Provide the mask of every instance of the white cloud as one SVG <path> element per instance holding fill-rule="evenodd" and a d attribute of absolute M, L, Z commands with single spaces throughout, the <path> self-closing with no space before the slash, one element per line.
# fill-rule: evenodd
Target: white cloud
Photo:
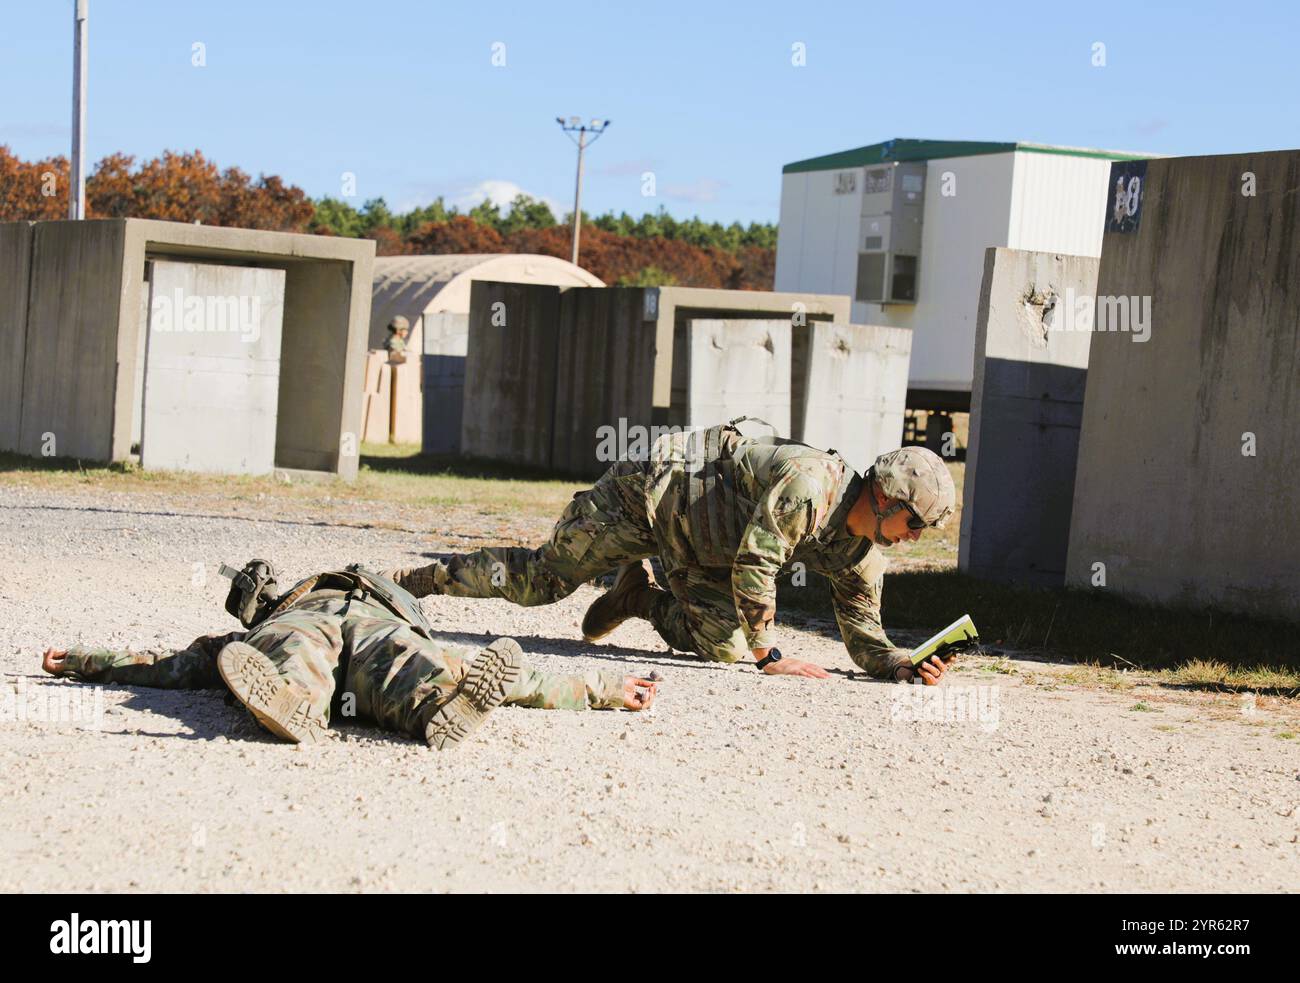
<path fill-rule="evenodd" d="M 487 200 L 504 208 L 508 206 L 518 194 L 525 194 L 548 205 L 557 217 L 561 215 L 563 207 L 547 196 L 527 191 L 516 183 L 510 181 L 497 179 L 489 179 L 480 182 L 473 186 L 446 196 L 448 205 L 453 205 L 462 211 L 467 211 Z"/>

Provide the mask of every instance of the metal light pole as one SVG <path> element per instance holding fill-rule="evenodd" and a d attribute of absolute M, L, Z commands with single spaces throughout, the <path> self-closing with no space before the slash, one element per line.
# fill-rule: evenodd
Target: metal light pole
<path fill-rule="evenodd" d="M 610 124 L 609 120 L 594 119 L 588 124 L 584 124 L 579 117 L 573 116 L 566 120 L 560 116 L 555 119 L 578 147 L 578 157 L 575 187 L 575 202 L 573 216 L 573 225 L 571 261 L 574 265 L 578 264 L 581 217 L 581 192 L 583 172 L 584 153 L 586 146 L 595 141 Z M 573 137 L 574 132 L 578 134 L 577 139 Z"/>
<path fill-rule="evenodd" d="M 74 56 L 71 167 L 68 217 L 73 220 L 85 219 L 85 171 L 84 167 L 87 69 L 87 36 L 88 0 L 76 0 L 74 15 Z"/>

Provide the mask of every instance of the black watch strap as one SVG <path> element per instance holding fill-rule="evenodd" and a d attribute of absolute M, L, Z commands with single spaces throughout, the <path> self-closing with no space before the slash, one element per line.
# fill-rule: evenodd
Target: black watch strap
<path fill-rule="evenodd" d="M 758 670 L 763 671 L 767 665 L 780 661 L 782 656 L 778 648 L 774 647 L 770 649 L 769 654 L 760 660 L 756 661 L 755 665 Z"/>

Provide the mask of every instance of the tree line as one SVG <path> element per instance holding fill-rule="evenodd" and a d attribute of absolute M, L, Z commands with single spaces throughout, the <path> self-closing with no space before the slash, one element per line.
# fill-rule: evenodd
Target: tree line
<path fill-rule="evenodd" d="M 85 181 L 88 218 L 138 217 L 248 228 L 374 239 L 378 255 L 528 252 L 569 258 L 571 245 L 570 215 L 557 219 L 548 204 L 521 194 L 506 209 L 488 200 L 464 212 L 440 199 L 398 214 L 380 197 L 357 207 L 329 196 L 313 201 L 305 192 L 274 175 L 253 177 L 238 168 L 222 169 L 197 151 L 168 153 L 138 164 L 130 155 L 112 154 L 98 162 Z M 739 289 L 771 289 L 774 277 L 776 229 L 772 224 L 708 223 L 698 218 L 676 219 L 663 209 L 635 218 L 627 213 L 582 216 L 580 264 L 609 284 L 706 286 Z M 69 163 L 63 156 L 24 162 L 0 144 L 0 221 L 63 219 L 68 211 Z"/>

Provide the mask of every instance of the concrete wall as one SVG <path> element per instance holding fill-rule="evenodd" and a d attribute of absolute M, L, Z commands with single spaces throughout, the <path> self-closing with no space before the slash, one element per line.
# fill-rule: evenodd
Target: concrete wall
<path fill-rule="evenodd" d="M 602 427 L 651 426 L 655 358 L 655 323 L 645 318 L 644 293 L 636 288 L 565 289 L 560 298 L 559 316 L 561 325 L 556 355 L 556 392 L 551 467 L 569 474 L 596 477 L 613 462 L 596 458 Z"/>
<path fill-rule="evenodd" d="M 26 337 L 26 329 L 32 234 L 32 225 L 26 222 L 0 223 L 0 451 L 15 451 L 19 446 Z"/>
<path fill-rule="evenodd" d="M 856 470 L 865 471 L 881 453 L 898 448 L 901 442 L 911 345 L 911 332 L 900 328 L 847 324 L 832 324 L 814 321 L 804 330 L 795 329 L 795 340 L 808 339 L 792 374 L 797 385 L 793 388 L 791 436 L 815 447 L 836 449 Z"/>
<path fill-rule="evenodd" d="M 959 569 L 980 577 L 1045 586 L 1061 586 L 1064 576 L 1091 333 L 1066 330 L 1065 304 L 1095 294 L 1098 262 L 1095 258 L 997 248 L 987 250 L 976 326 L 974 376 L 959 553 Z"/>
<path fill-rule="evenodd" d="M 42 223 L 32 228 L 18 443 L 21 453 L 41 454 L 47 433 L 54 433 L 56 454 L 94 460 L 129 460 L 140 426 L 141 331 L 145 330 L 146 261 L 164 259 L 282 269 L 286 273 L 283 343 L 284 370 L 277 436 L 277 466 L 336 472 L 345 478 L 355 476 L 374 243 L 366 241 L 132 219 Z M 8 344 L 12 349 L 15 303 L 6 302 Z"/>
<path fill-rule="evenodd" d="M 685 402 L 673 406 L 674 333 L 685 338 L 688 321 L 705 316 L 759 319 L 783 340 L 785 365 L 780 413 L 782 433 L 789 434 L 790 322 L 795 315 L 814 321 L 847 316 L 848 298 L 689 288 L 572 288 L 476 283 L 471 301 L 461 451 L 468 455 L 549 468 L 584 477 L 596 476 L 611 462 L 597 458 L 609 447 L 601 428 L 651 427 L 685 420 Z M 699 414 L 724 413 L 721 404 L 708 409 L 702 401 L 707 388 L 702 383 L 695 403 Z M 492 324 L 491 304 L 501 303 L 507 324 Z M 685 372 L 689 363 L 681 356 L 677 370 Z M 679 386 L 678 401 L 685 400 L 686 389 Z"/>
<path fill-rule="evenodd" d="M 143 412 L 140 453 L 142 467 L 230 474 L 269 474 L 275 467 L 277 401 L 281 371 L 281 341 L 285 273 L 279 270 L 200 263 L 158 261 L 151 263 L 150 318 L 141 397 Z M 227 306 L 224 298 L 235 298 L 236 304 Z"/>
<path fill-rule="evenodd" d="M 468 338 L 469 314 L 439 313 L 423 315 L 423 347 L 422 368 L 424 381 L 422 447 L 424 453 L 441 454 L 457 454 L 461 452 L 465 372 Z"/>
<path fill-rule="evenodd" d="M 680 380 L 680 395 L 675 393 L 674 404 L 683 407 L 684 414 L 679 426 L 706 427 L 742 416 L 754 416 L 772 425 L 780 437 L 791 436 L 791 327 L 788 321 L 768 319 L 733 320 L 727 319 L 691 319 L 679 330 L 678 351 L 674 353 L 675 381 Z"/>
<path fill-rule="evenodd" d="M 1067 584 L 1091 586 L 1096 563 L 1104 564 L 1107 590 L 1159 601 L 1211 606 L 1300 619 L 1300 318 L 1300 151 L 1148 161 L 1137 230 L 1105 234 L 1097 289 L 1100 296 L 1150 296 L 1152 316 L 1149 341 L 1135 344 L 1133 333 L 1110 331 L 1093 335 L 1069 545 Z M 1243 195 L 1245 175 L 1253 176 L 1255 195 Z"/>
<path fill-rule="evenodd" d="M 359 458 L 341 453 L 343 435 L 360 435 L 369 294 L 369 271 L 362 272 L 363 263 L 329 262 L 284 265 L 286 276 L 281 381 L 277 422 L 276 467 L 338 473 L 348 479 L 355 476 Z"/>
<path fill-rule="evenodd" d="M 477 281 L 472 286 L 461 445 L 464 455 L 544 468 L 550 468 L 556 393 L 556 362 L 559 332 L 559 287 Z"/>
<path fill-rule="evenodd" d="M 641 288 L 644 318 L 655 322 L 655 358 L 653 402 L 656 423 L 667 423 L 671 412 L 674 381 L 674 340 L 690 319 L 746 319 L 767 318 L 786 321 L 798 328 L 812 321 L 833 321 L 849 324 L 850 298 L 846 295 L 786 292 L 744 291 L 720 289 L 679 287 Z"/>
<path fill-rule="evenodd" d="M 31 272 L 28 301 L 19 452 L 38 457 L 46 447 L 47 434 L 53 435 L 53 455 L 103 461 L 124 459 L 129 450 L 129 436 L 120 456 L 115 454 L 114 431 L 118 400 L 117 379 L 128 338 L 132 373 L 128 378 L 127 405 L 134 394 L 134 371 L 139 313 L 138 293 L 127 303 L 123 296 L 123 274 L 126 245 L 126 222 L 41 222 L 33 227 Z M 131 311 L 128 331 L 121 331 L 125 310 Z"/>

